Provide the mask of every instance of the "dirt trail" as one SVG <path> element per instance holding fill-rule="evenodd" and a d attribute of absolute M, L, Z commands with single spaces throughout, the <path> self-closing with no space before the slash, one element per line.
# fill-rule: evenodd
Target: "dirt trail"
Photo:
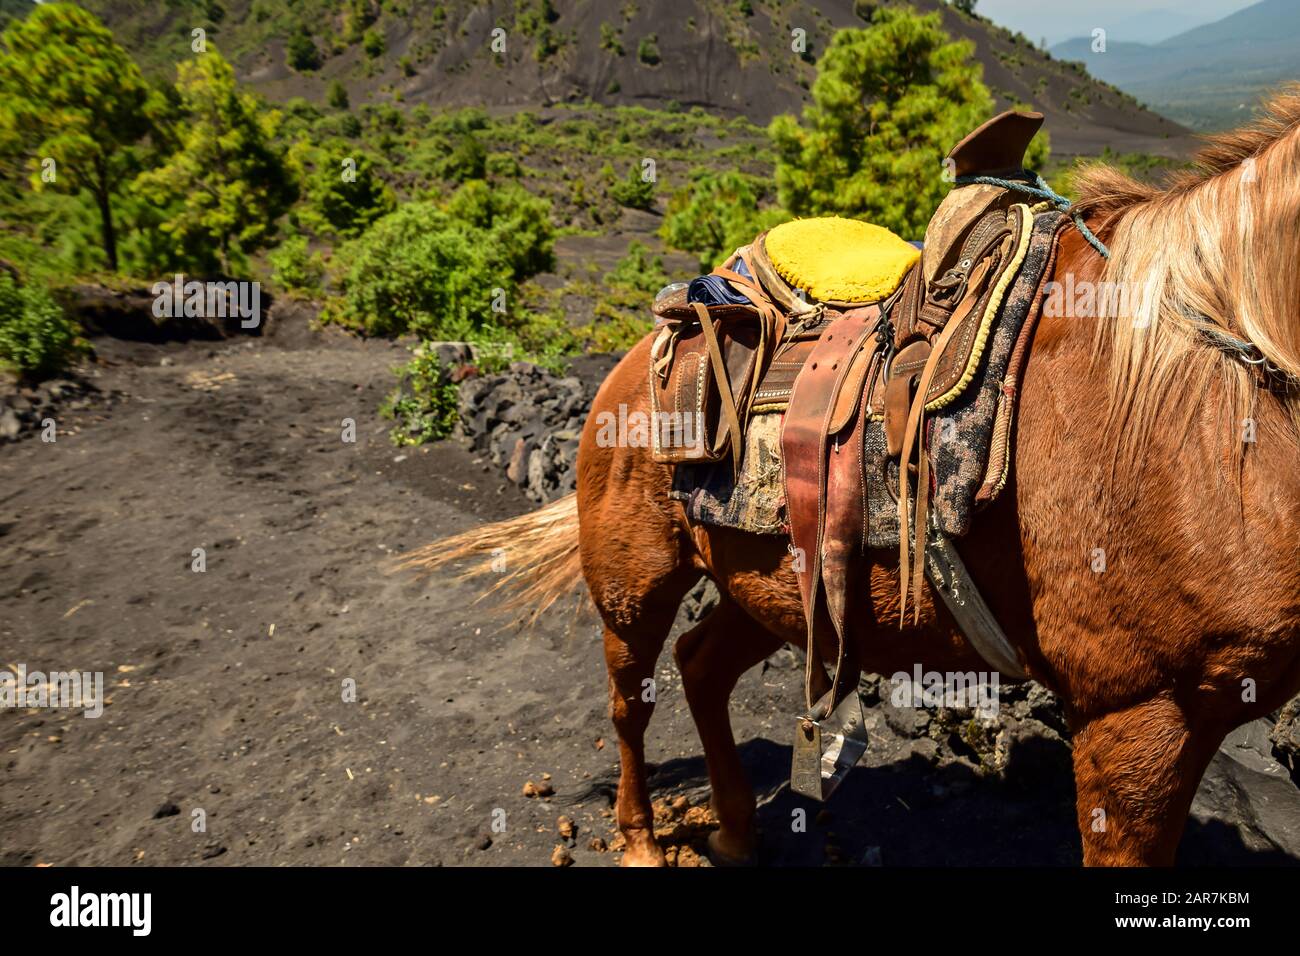
<path fill-rule="evenodd" d="M 104 672 L 110 702 L 99 720 L 68 710 L 0 710 L 0 864 L 401 864 L 550 865 L 562 813 L 577 822 L 572 858 L 579 865 L 614 865 L 619 855 L 590 848 L 592 838 L 612 839 L 609 811 L 618 761 L 605 711 L 605 678 L 596 630 L 553 619 L 531 636 L 487 619 L 471 587 L 446 577 L 424 582 L 384 572 L 387 557 L 468 526 L 528 509 L 517 489 L 454 442 L 405 452 L 391 447 L 377 412 L 401 348 L 297 329 L 245 343 L 148 345 L 100 342 L 100 388 L 123 393 L 111 410 L 69 413 L 52 445 L 29 437 L 0 453 L 0 665 Z M 790 832 L 796 802 L 782 786 L 788 767 L 788 724 L 798 705 L 799 663 L 785 651 L 741 680 L 733 721 L 763 802 L 767 863 L 1074 863 L 1080 857 L 1062 745 L 999 783 L 958 762 L 936 767 L 932 745 L 903 733 L 914 712 L 872 711 L 870 766 L 854 774 L 831 809 L 801 833 Z M 657 796 L 703 799 L 708 781 L 675 669 L 665 654 L 649 748 Z M 1223 863 L 1260 858 L 1232 835 L 1211 837 L 1193 824 L 1189 851 Z M 522 787 L 548 774 L 554 796 L 528 799 Z M 206 572 L 191 570 L 194 548 L 206 549 Z M 340 439 L 345 417 L 356 420 L 356 442 Z M 346 679 L 356 681 L 356 703 L 342 700 Z M 494 810 L 504 810 L 505 832 L 492 831 Z"/>

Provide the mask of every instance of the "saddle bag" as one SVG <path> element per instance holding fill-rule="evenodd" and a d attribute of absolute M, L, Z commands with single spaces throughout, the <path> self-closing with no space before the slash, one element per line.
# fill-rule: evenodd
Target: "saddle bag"
<path fill-rule="evenodd" d="M 785 315 L 756 281 L 731 270 L 731 266 L 740 258 L 741 253 L 713 272 L 744 292 L 750 303 L 705 304 L 688 301 L 688 288 L 683 284 L 667 287 L 657 298 L 653 307 L 657 330 L 652 341 L 650 371 L 652 457 L 660 463 L 715 462 L 730 456 L 734 471 L 740 468 L 746 425 L 773 355 L 786 332 Z"/>
<path fill-rule="evenodd" d="M 686 304 L 685 290 L 655 305 L 658 331 L 653 341 L 650 374 L 652 420 L 650 424 L 652 458 L 661 463 L 721 461 L 744 439 L 738 432 L 749 415 L 744 396 L 753 390 L 733 388 L 732 383 L 750 382 L 756 375 L 764 343 L 759 310 L 751 306 Z"/>

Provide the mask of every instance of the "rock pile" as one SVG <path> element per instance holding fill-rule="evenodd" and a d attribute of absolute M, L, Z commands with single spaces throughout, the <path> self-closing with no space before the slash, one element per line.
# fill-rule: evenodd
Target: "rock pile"
<path fill-rule="evenodd" d="M 24 436 L 38 432 L 48 418 L 58 422 L 60 410 L 81 409 L 104 403 L 102 393 L 91 382 L 79 379 L 51 379 L 30 387 L 13 386 L 6 389 L 0 388 L 0 443 L 17 441 Z"/>
<path fill-rule="evenodd" d="M 1288 769 L 1293 778 L 1300 784 L 1300 695 L 1288 703 L 1277 715 L 1269 735 L 1272 746 L 1272 755 Z"/>
<path fill-rule="evenodd" d="M 576 377 L 558 377 L 530 362 L 514 362 L 502 373 L 465 378 L 461 383 L 459 395 L 460 429 L 475 451 L 487 453 L 493 463 L 505 469 L 508 479 L 521 487 L 530 499 L 543 504 L 572 492 L 576 484 L 576 459 L 580 433 L 595 391 Z M 442 363 L 456 377 L 473 360 L 469 347 L 458 343 L 441 343 L 435 347 Z"/>

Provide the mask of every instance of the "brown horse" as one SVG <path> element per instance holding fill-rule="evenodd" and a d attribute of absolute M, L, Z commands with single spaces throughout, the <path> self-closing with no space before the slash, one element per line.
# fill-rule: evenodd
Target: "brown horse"
<path fill-rule="evenodd" d="M 1202 772 L 1227 732 L 1282 705 L 1300 689 L 1300 405 L 1294 385 L 1300 370 L 1300 91 L 1276 98 L 1258 125 L 1210 140 L 1196 167 L 1162 192 L 1097 167 L 1078 180 L 1087 221 L 1113 251 L 1106 261 L 1071 228 L 1062 238 L 1054 278 L 1077 298 L 1043 311 L 1023 378 L 1013 481 L 960 545 L 966 563 L 1031 676 L 1060 695 L 1070 725 L 1084 863 L 1091 865 L 1171 864 Z M 469 532 L 411 555 L 409 564 L 431 567 L 503 546 L 517 571 L 505 584 L 536 609 L 548 606 L 583 577 L 603 622 L 610 705 L 622 757 L 616 817 L 627 844 L 624 864 L 661 864 L 646 781 L 644 737 L 654 705 L 642 699 L 683 595 L 705 574 L 716 583 L 722 599 L 711 615 L 679 639 L 674 651 L 704 750 L 719 824 L 710 851 L 724 862 L 753 859 L 756 806 L 729 727 L 728 698 L 740 675 L 788 642 L 803 646 L 805 625 L 785 539 L 693 524 L 668 494 L 672 472 L 639 447 L 605 447 L 596 440 L 595 411 L 648 410 L 647 339 L 631 351 L 601 386 L 580 445 L 577 493 L 530 515 Z M 900 625 L 897 554 L 870 551 L 860 570 L 861 607 L 850 640 L 854 665 L 868 672 L 967 671 L 984 666 L 927 588 L 918 625 Z M 1131 308 L 1088 315 L 1089 289 L 1128 289 Z M 1269 361 L 1269 376 L 1213 337 L 1204 324 L 1255 346 Z"/>

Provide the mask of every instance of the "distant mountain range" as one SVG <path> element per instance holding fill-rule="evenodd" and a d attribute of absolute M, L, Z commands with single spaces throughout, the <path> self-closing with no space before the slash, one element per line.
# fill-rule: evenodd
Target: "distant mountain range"
<path fill-rule="evenodd" d="M 1214 18 L 1193 16 L 1176 8 L 1166 9 L 1139 12 L 1114 22 L 1111 31 L 1114 35 L 1135 42 L 1147 44 L 1154 44 L 1196 27 Z"/>
<path fill-rule="evenodd" d="M 1236 126 L 1245 120 L 1263 95 L 1284 83 L 1300 81 L 1300 0 L 1262 0 L 1223 19 L 1188 30 L 1154 44 L 1124 42 L 1120 31 L 1108 37 L 1104 52 L 1094 52 L 1092 37 L 1079 37 L 1051 47 L 1051 53 L 1059 59 L 1082 62 L 1091 74 L 1119 87 L 1160 112 L 1192 128 L 1206 130 Z"/>

